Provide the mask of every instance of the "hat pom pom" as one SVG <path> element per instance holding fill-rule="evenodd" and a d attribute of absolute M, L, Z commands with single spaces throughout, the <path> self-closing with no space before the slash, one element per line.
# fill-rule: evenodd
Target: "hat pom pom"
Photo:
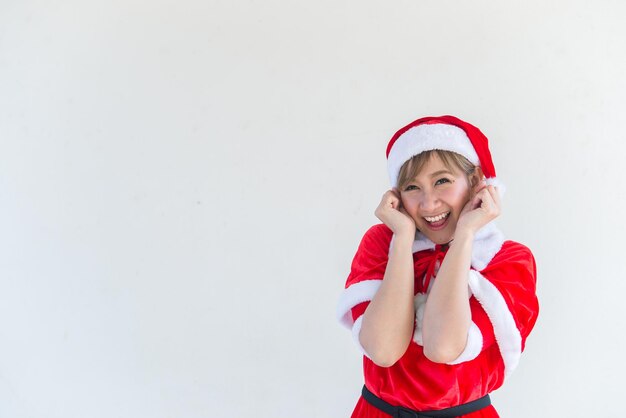
<path fill-rule="evenodd" d="M 491 178 L 486 178 L 485 182 L 486 181 L 487 185 L 493 185 L 496 189 L 498 192 L 501 199 L 504 195 L 506 191 L 506 187 L 498 178 L 494 177 Z"/>

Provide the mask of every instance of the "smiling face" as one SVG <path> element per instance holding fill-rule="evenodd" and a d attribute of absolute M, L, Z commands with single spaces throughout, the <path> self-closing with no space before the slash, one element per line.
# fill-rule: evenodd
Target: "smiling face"
<path fill-rule="evenodd" d="M 413 179 L 408 179 L 400 184 L 402 202 L 405 209 L 414 221 L 418 230 L 423 233 L 426 237 L 436 244 L 446 244 L 452 240 L 460 214 L 470 197 L 470 187 L 468 175 L 459 167 L 454 164 L 445 164 L 436 152 L 431 152 Z"/>

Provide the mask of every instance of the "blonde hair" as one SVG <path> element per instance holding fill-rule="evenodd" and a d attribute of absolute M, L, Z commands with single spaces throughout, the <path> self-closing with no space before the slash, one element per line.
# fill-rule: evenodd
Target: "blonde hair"
<path fill-rule="evenodd" d="M 437 155 L 442 161 L 445 166 L 450 170 L 458 169 L 464 173 L 471 187 L 475 184 L 472 180 L 472 176 L 476 173 L 476 166 L 463 156 L 455 152 L 442 150 L 429 150 L 412 157 L 403 164 L 400 170 L 398 177 L 397 187 L 401 191 L 407 186 L 409 182 L 417 176 L 433 155 Z"/>

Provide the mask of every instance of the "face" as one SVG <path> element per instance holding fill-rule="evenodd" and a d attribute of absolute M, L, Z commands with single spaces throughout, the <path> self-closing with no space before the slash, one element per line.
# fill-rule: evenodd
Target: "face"
<path fill-rule="evenodd" d="M 470 187 L 466 175 L 458 168 L 449 169 L 434 152 L 419 174 L 401 190 L 401 197 L 404 208 L 414 221 L 418 230 L 436 244 L 446 244 L 453 239 L 456 226 L 461 212 L 470 197 Z"/>

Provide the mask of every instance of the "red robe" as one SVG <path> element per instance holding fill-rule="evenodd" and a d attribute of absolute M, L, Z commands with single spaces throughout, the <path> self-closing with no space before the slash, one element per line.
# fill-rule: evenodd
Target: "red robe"
<path fill-rule="evenodd" d="M 389 403 L 420 411 L 442 409 L 473 401 L 499 388 L 505 379 L 516 367 L 526 339 L 534 325 L 538 314 L 538 303 L 536 295 L 536 265 L 531 251 L 523 245 L 512 241 L 506 241 L 494 224 L 490 223 L 477 233 L 473 246 L 471 269 L 469 273 L 470 303 L 472 321 L 465 350 L 455 361 L 445 364 L 431 362 L 423 354 L 421 331 L 424 304 L 430 287 L 428 282 L 436 280 L 436 272 L 447 250 L 434 244 L 419 233 L 413 247 L 415 286 L 416 323 L 412 341 L 403 356 L 392 367 L 380 367 L 372 362 L 357 340 L 363 313 L 382 282 L 387 264 L 389 250 L 393 235 L 392 231 L 383 224 L 373 226 L 365 233 L 354 258 L 349 276 L 339 302 L 337 316 L 341 323 L 352 330 L 355 341 L 362 352 L 365 383 L 369 390 Z M 351 418 L 375 417 L 388 418 L 386 414 L 372 406 L 360 397 Z M 499 417 L 492 405 L 491 406 L 463 417 Z"/>

